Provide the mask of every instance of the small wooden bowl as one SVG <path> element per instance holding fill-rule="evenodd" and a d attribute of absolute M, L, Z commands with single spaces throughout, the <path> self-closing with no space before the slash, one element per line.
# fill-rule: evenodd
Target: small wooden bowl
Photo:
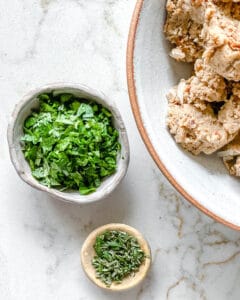
<path fill-rule="evenodd" d="M 135 229 L 127 225 L 123 224 L 118 224 L 112 223 L 114 224 L 108 224 L 100 227 L 96 229 L 88 236 L 83 245 L 81 251 L 81 260 L 82 266 L 86 274 L 91 281 L 99 287 L 107 290 L 116 291 L 120 291 L 127 290 L 134 287 L 142 282 L 146 276 L 149 270 L 151 263 L 151 253 L 150 248 L 147 242 L 141 234 Z M 107 230 L 114 230 L 126 232 L 130 235 L 135 237 L 137 239 L 139 244 L 147 257 L 144 263 L 140 267 L 138 272 L 133 275 L 135 276 L 129 276 L 124 279 L 121 284 L 113 283 L 108 288 L 100 279 L 96 278 L 95 270 L 92 264 L 92 260 L 95 255 L 95 251 L 93 247 L 97 236 L 101 234 Z"/>

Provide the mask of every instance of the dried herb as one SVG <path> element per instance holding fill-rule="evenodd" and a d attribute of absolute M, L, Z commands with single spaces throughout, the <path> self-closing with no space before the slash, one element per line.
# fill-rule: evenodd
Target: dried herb
<path fill-rule="evenodd" d="M 117 165 L 117 157 L 120 149 L 120 145 L 118 141 L 119 134 L 112 124 L 112 115 L 110 111 L 93 101 L 78 98 L 71 94 L 56 94 L 54 93 L 42 94 L 38 97 L 40 105 L 38 110 L 33 112 L 26 120 L 24 124 L 24 135 L 21 140 L 24 142 L 23 147 L 23 151 L 26 159 L 29 163 L 33 175 L 40 183 L 49 187 L 54 187 L 62 190 L 71 189 L 75 189 L 79 190 L 80 194 L 88 194 L 95 191 L 100 185 L 103 178 L 112 174 L 116 171 Z"/>
<path fill-rule="evenodd" d="M 117 231 L 113 230 L 111 231 L 107 231 L 97 237 L 95 242 L 94 247 L 96 254 L 92 261 L 92 265 L 93 265 L 96 271 L 96 276 L 109 287 L 113 282 L 117 283 L 121 283 L 124 278 L 137 272 L 142 263 L 145 261 L 146 256 L 139 244 L 136 238 L 123 231 Z"/>

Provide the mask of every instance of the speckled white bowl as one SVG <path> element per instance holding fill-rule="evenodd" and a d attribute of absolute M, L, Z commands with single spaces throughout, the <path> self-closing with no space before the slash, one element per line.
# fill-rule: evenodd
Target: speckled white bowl
<path fill-rule="evenodd" d="M 8 141 L 11 160 L 19 176 L 28 184 L 37 189 L 45 192 L 54 197 L 65 201 L 85 204 L 103 199 L 113 191 L 123 178 L 125 176 L 129 162 L 129 146 L 127 134 L 123 121 L 119 112 L 115 105 L 101 92 L 79 84 L 74 84 L 58 83 L 56 84 L 52 84 L 35 89 L 26 95 L 16 106 L 10 119 L 8 130 Z M 78 191 L 66 191 L 62 192 L 56 189 L 47 187 L 42 185 L 31 175 L 31 171 L 28 163 L 25 159 L 21 147 L 20 139 L 23 134 L 23 124 L 27 116 L 31 114 L 31 110 L 38 107 L 39 103 L 37 96 L 42 93 L 54 91 L 67 93 L 71 93 L 77 96 L 87 99 L 92 99 L 106 107 L 113 113 L 113 123 L 115 127 L 119 132 L 119 140 L 122 146 L 121 151 L 118 157 L 118 165 L 116 173 L 106 178 L 96 192 L 88 195 L 80 195 Z"/>
<path fill-rule="evenodd" d="M 169 51 L 171 47 L 165 38 L 163 31 L 163 27 L 165 20 L 165 0 L 138 0 L 136 6 L 133 17 L 129 36 L 127 65 L 128 69 L 128 84 L 132 107 L 139 130 L 150 153 L 163 173 L 173 185 L 184 197 L 198 208 L 216 220 L 235 229 L 240 230 L 240 180 L 229 175 L 222 162 L 216 155 L 207 156 L 203 155 L 196 157 L 185 151 L 175 143 L 166 126 L 167 102 L 166 95 L 169 89 L 177 83 L 180 78 L 188 78 L 192 69 L 191 65 L 177 62 L 169 57 Z"/>

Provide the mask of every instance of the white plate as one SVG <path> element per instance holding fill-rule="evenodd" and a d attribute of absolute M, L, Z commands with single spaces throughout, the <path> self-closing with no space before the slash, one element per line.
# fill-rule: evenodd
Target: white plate
<path fill-rule="evenodd" d="M 166 119 L 167 105 L 166 94 L 170 88 L 178 82 L 180 78 L 188 77 L 191 71 L 191 66 L 188 64 L 179 63 L 170 58 L 168 54 L 170 47 L 163 34 L 163 26 L 165 19 L 165 0 L 138 0 L 136 6 L 131 25 L 129 37 L 127 61 L 129 93 L 134 114 L 140 132 L 147 147 L 157 164 L 164 174 L 180 193 L 188 200 L 204 212 L 218 221 L 235 229 L 240 230 L 240 180 L 229 175 L 222 162 L 216 155 L 208 156 L 203 155 L 196 157 L 188 153 L 178 146 L 168 131 L 165 123 Z"/>

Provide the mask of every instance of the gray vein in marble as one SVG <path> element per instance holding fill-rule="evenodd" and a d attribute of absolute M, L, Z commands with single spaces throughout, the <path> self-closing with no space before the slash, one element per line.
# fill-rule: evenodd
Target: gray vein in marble
<path fill-rule="evenodd" d="M 238 255 L 239 257 L 240 251 L 238 251 L 236 252 L 229 257 L 221 261 L 211 261 L 203 264 L 203 268 L 210 266 L 218 265 L 222 265 L 230 262 L 236 258 Z"/>
<path fill-rule="evenodd" d="M 122 36 L 120 31 L 118 27 L 115 23 L 115 21 L 113 17 L 112 16 L 113 11 L 108 9 L 105 9 L 104 12 L 104 19 L 106 23 L 109 27 L 113 29 L 113 30 L 117 36 L 117 37 L 121 37 Z"/>
<path fill-rule="evenodd" d="M 145 291 L 148 290 L 151 284 L 152 278 L 152 271 L 149 272 L 151 273 L 149 273 L 144 281 L 141 286 L 137 294 L 136 295 L 136 300 L 140 300 L 142 297 Z M 151 289 L 149 293 L 150 299 L 153 299 L 153 296 L 151 291 Z"/>
<path fill-rule="evenodd" d="M 181 214 L 180 209 L 180 197 L 175 191 L 167 189 L 167 191 L 165 191 L 166 186 L 165 185 L 164 183 L 161 183 L 159 191 L 160 196 L 164 196 L 164 200 L 165 199 L 171 203 L 172 205 L 173 213 L 172 211 L 171 215 L 174 225 L 177 229 L 178 234 L 177 232 L 179 238 L 181 238 L 183 233 L 182 233 L 184 222 L 184 220 Z"/>
<path fill-rule="evenodd" d="M 214 265 L 223 265 L 229 263 L 235 259 L 239 259 L 239 251 L 237 250 L 239 247 L 239 233 L 233 240 L 229 239 L 226 235 L 215 229 L 220 225 L 207 217 L 202 215 L 199 211 L 192 207 L 175 192 L 168 187 L 165 181 L 160 185 L 160 195 L 163 196 L 162 201 L 166 201 L 168 215 L 172 224 L 176 229 L 177 238 L 176 241 L 176 247 L 168 250 L 169 255 L 176 251 L 177 256 L 181 255 L 180 273 L 181 275 L 177 280 L 168 287 L 166 294 L 166 299 L 171 298 L 172 290 L 176 288 L 183 283 L 187 285 L 200 299 L 207 299 L 206 291 L 203 287 L 203 280 L 205 280 L 207 275 L 204 270 L 207 267 Z M 217 261 L 213 259 L 214 255 L 208 262 L 204 262 L 204 258 L 207 247 L 216 247 L 218 248 L 229 244 L 233 250 L 235 247 L 235 252 L 225 259 Z M 185 259 L 189 257 L 189 252 L 192 252 L 191 262 L 196 264 L 191 271 L 185 264 Z M 193 226 L 189 227 L 187 219 L 188 212 L 194 212 L 196 218 L 191 221 Z M 198 242 L 188 244 L 189 237 L 194 237 Z M 183 221 L 176 224 L 175 219 L 176 218 Z M 214 238 L 209 240 L 209 237 L 213 237 Z M 231 250 L 229 248 L 228 254 Z M 188 231 L 186 232 L 187 227 L 188 227 Z M 184 208 L 184 214 L 182 211 Z"/>
<path fill-rule="evenodd" d="M 55 0 L 40 0 L 40 4 L 42 8 L 42 14 L 38 22 L 35 33 L 32 39 L 31 45 L 25 52 L 22 57 L 16 59 L 10 60 L 9 61 L 7 52 L 4 56 L 0 56 L 2 57 L 3 61 L 8 62 L 12 64 L 18 65 L 19 64 L 25 63 L 29 60 L 33 59 L 36 54 L 37 54 L 37 45 L 41 36 L 41 33 L 42 27 L 45 21 L 46 17 L 48 13 L 49 4 Z"/>
<path fill-rule="evenodd" d="M 19 62 L 16 63 L 21 63 L 31 59 L 36 55 L 37 47 L 41 34 L 42 27 L 46 18 L 48 11 L 48 7 L 51 1 L 52 0 L 41 0 L 41 6 L 43 10 L 42 16 L 38 22 L 37 28 L 33 38 L 31 47 L 27 50 L 23 58 L 17 61 Z"/>
<path fill-rule="evenodd" d="M 5 254 L 0 250 L 0 268 L 1 272 L 0 273 L 0 288 L 5 288 L 8 294 L 9 290 L 9 278 L 7 264 L 7 258 Z"/>
<path fill-rule="evenodd" d="M 157 248 L 154 253 L 153 258 L 153 264 L 156 263 L 157 257 L 158 259 L 159 254 L 161 251 L 161 249 L 159 248 Z"/>
<path fill-rule="evenodd" d="M 24 228 L 29 231 L 32 232 L 32 231 L 36 231 L 47 237 L 47 241 L 44 243 L 43 248 L 47 249 L 51 249 L 54 245 L 55 243 L 55 239 L 58 231 L 57 230 L 57 229 L 44 222 L 43 223 L 37 226 L 38 225 L 30 224 L 24 224 Z"/>
<path fill-rule="evenodd" d="M 44 11 L 47 11 L 48 9 L 49 4 L 55 0 L 40 0 L 40 2 L 41 6 Z"/>
<path fill-rule="evenodd" d="M 169 287 L 167 291 L 166 298 L 168 300 L 170 295 L 171 291 L 179 285 L 182 281 L 186 280 L 187 279 L 183 276 L 179 279 Z"/>

